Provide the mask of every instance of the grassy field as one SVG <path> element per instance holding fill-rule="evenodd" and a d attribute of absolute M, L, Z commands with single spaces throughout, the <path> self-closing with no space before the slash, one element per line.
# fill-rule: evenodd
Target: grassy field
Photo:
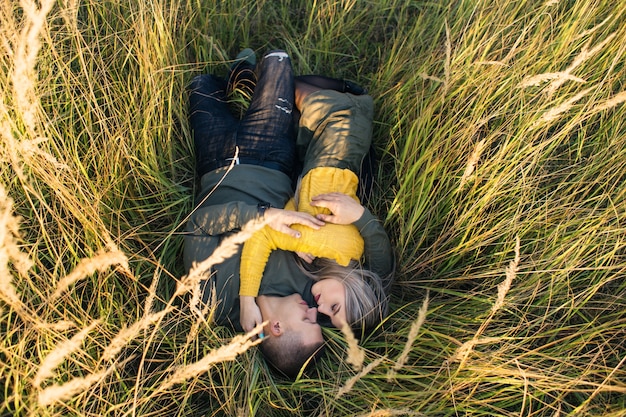
<path fill-rule="evenodd" d="M 605 0 L 375 1 L 113 0 L 0 0 L 0 416 L 163 416 L 204 415 L 247 416 L 626 416 L 626 2 Z M 388 320 L 373 335 L 363 335 L 357 348 L 342 333 L 327 329 L 328 353 L 319 367 L 291 382 L 273 376 L 247 339 L 215 325 L 182 308 L 175 291 L 183 275 L 181 231 L 195 192 L 193 149 L 187 119 L 185 85 L 201 72 L 225 73 L 237 51 L 248 46 L 260 53 L 277 47 L 290 52 L 296 74 L 318 73 L 351 79 L 367 87 L 375 100 L 375 144 L 381 160 L 371 208 L 384 220 L 398 254 L 398 276 Z"/>

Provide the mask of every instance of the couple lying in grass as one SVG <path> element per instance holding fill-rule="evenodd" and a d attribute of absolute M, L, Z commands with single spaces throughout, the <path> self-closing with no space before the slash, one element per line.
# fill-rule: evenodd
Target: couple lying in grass
<path fill-rule="evenodd" d="M 203 298 L 208 303 L 213 294 L 219 302 L 214 312 L 216 323 L 231 325 L 236 330 L 248 330 L 265 321 L 261 350 L 272 365 L 287 375 L 295 375 L 309 359 L 321 350 L 323 339 L 319 322 L 337 327 L 346 325 L 369 329 L 377 325 L 387 313 L 387 291 L 392 279 L 394 264 L 390 242 L 381 224 L 359 200 L 357 193 L 361 164 L 370 149 L 373 111 L 372 98 L 355 84 L 320 76 L 294 77 L 289 56 L 284 51 L 272 51 L 265 55 L 257 67 L 252 50 L 244 50 L 232 67 L 227 80 L 213 75 L 201 75 L 193 79 L 190 89 L 190 123 L 193 131 L 198 174 L 201 184 L 197 208 L 188 220 L 184 254 L 187 269 L 211 255 L 224 236 L 237 231 L 250 220 L 263 218 L 268 224 L 248 240 L 238 254 L 213 267 L 203 284 Z M 236 118 L 229 107 L 227 94 L 239 85 L 253 90 L 251 102 L 241 119 Z"/>

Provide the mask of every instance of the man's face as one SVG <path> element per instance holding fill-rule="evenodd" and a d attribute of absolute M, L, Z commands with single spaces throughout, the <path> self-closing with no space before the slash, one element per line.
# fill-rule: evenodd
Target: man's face
<path fill-rule="evenodd" d="M 294 294 L 284 297 L 265 297 L 265 303 L 258 302 L 263 314 L 264 320 L 276 320 L 280 321 L 283 332 L 294 332 L 300 334 L 302 343 L 306 345 L 323 342 L 321 327 L 317 322 L 317 309 L 309 307 L 299 294 Z M 267 305 L 270 308 L 262 308 Z"/>

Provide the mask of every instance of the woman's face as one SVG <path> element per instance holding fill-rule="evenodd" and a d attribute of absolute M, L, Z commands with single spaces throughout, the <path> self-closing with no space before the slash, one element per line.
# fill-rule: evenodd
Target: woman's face
<path fill-rule="evenodd" d="M 331 278 L 327 278 L 314 283 L 312 287 L 312 293 L 318 306 L 318 312 L 322 313 L 328 316 L 335 327 L 340 328 L 347 322 L 345 307 L 345 286 L 339 281 Z"/>

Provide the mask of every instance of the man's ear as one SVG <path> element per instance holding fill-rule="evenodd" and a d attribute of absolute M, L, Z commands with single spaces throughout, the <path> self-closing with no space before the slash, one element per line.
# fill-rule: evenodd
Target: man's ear
<path fill-rule="evenodd" d="M 283 332 L 283 330 L 278 320 L 275 320 L 270 322 L 269 328 L 270 332 L 271 335 L 277 337 L 281 336 Z"/>

